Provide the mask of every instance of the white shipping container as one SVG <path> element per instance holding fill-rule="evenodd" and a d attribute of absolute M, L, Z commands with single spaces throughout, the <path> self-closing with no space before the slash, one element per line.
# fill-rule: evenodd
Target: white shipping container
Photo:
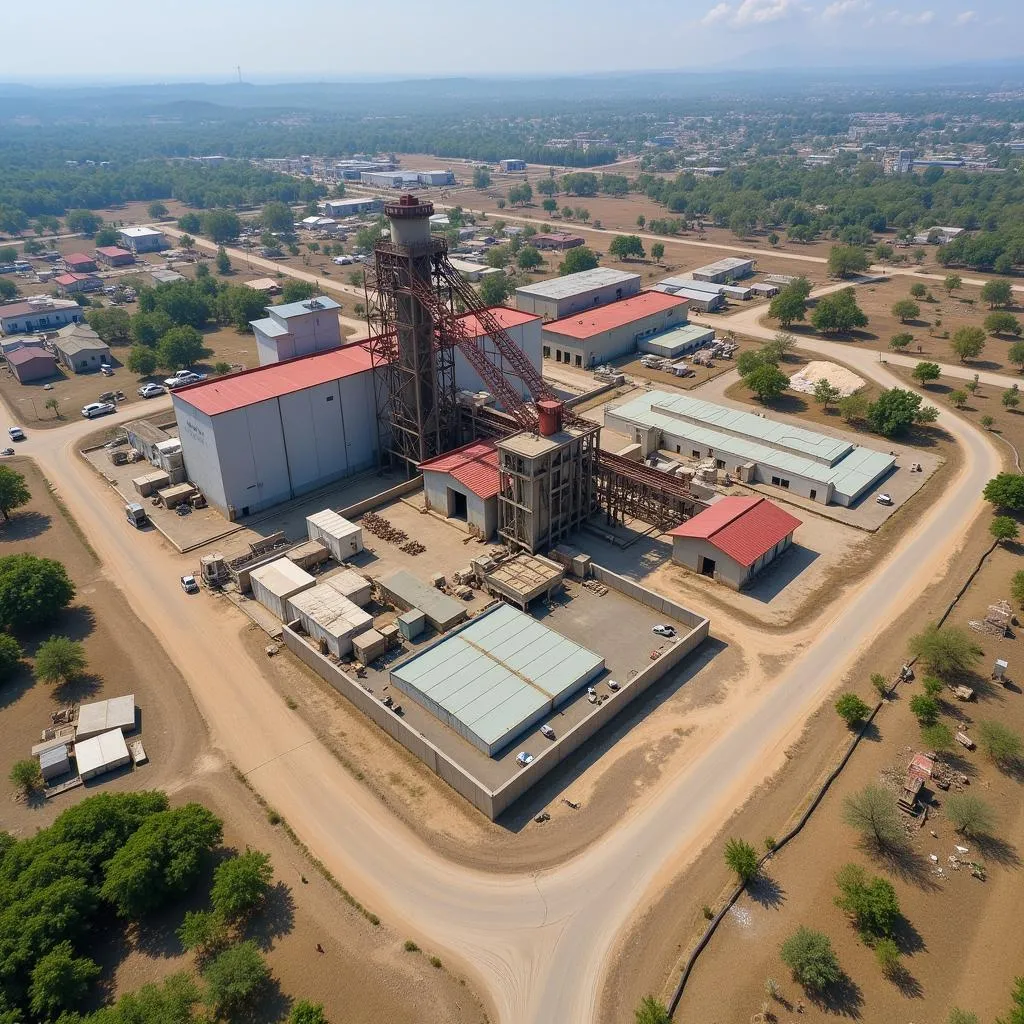
<path fill-rule="evenodd" d="M 328 548 L 335 560 L 342 561 L 364 550 L 362 528 L 346 519 L 329 508 L 306 518 L 308 539 L 318 541 Z"/>

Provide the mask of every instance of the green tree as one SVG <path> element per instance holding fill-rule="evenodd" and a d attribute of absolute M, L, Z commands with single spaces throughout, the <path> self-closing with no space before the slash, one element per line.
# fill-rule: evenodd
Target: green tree
<path fill-rule="evenodd" d="M 554 212 L 557 208 L 557 201 L 551 197 L 543 199 L 541 205 L 543 210 L 550 214 Z"/>
<path fill-rule="evenodd" d="M 1001 396 L 1001 401 L 1004 407 L 1011 411 L 1019 405 L 1020 399 L 1019 392 L 1015 387 L 1004 391 Z"/>
<path fill-rule="evenodd" d="M 543 195 L 550 197 L 557 194 L 558 188 L 556 181 L 552 178 L 542 178 L 537 184 L 537 190 Z"/>
<path fill-rule="evenodd" d="M 899 903 L 894 889 L 888 881 L 881 877 L 869 878 L 863 868 L 852 863 L 844 865 L 836 875 L 836 883 L 840 893 L 835 899 L 835 904 L 850 916 L 864 940 L 870 942 L 876 939 L 891 936 L 901 916 Z"/>
<path fill-rule="evenodd" d="M 870 714 L 870 708 L 858 695 L 849 692 L 843 694 L 836 702 L 835 707 L 837 712 L 851 728 L 859 726 Z"/>
<path fill-rule="evenodd" d="M 882 392 L 876 401 L 869 404 L 867 411 L 867 420 L 870 430 L 887 437 L 895 436 L 903 432 L 915 423 L 931 421 L 934 417 L 934 410 L 928 411 L 931 407 L 922 407 L 922 400 L 920 396 L 903 389 L 893 388 Z"/>
<path fill-rule="evenodd" d="M 1021 737 L 1009 727 L 1002 722 L 991 720 L 985 720 L 978 723 L 979 745 L 997 765 L 1004 767 L 1009 766 L 1020 758 L 1022 747 Z"/>
<path fill-rule="evenodd" d="M 752 845 L 741 839 L 729 839 L 726 844 L 724 853 L 726 864 L 738 877 L 743 884 L 752 880 L 758 873 L 759 869 L 757 852 Z"/>
<path fill-rule="evenodd" d="M 896 301 L 892 307 L 891 313 L 899 319 L 901 323 L 905 323 L 911 320 L 916 320 L 920 314 L 920 306 L 912 300 L 908 299 Z"/>
<path fill-rule="evenodd" d="M 663 243 L 659 242 L 656 242 L 651 245 L 651 256 L 654 261 L 660 264 L 665 254 L 665 247 Z"/>
<path fill-rule="evenodd" d="M 11 769 L 9 777 L 11 781 L 23 795 L 28 796 L 43 786 L 43 782 L 39 763 L 34 757 L 15 762 Z"/>
<path fill-rule="evenodd" d="M 958 389 L 951 392 L 948 397 L 950 402 L 958 409 L 963 409 L 969 398 L 967 391 Z"/>
<path fill-rule="evenodd" d="M 984 285 L 981 292 L 981 299 L 992 308 L 1011 305 L 1012 297 L 1012 288 L 1009 282 L 1001 280 L 990 280 Z"/>
<path fill-rule="evenodd" d="M 951 343 L 952 348 L 962 362 L 975 358 L 980 355 L 985 346 L 986 338 L 984 330 L 977 327 L 965 326 L 960 328 L 954 333 Z"/>
<path fill-rule="evenodd" d="M 883 938 L 876 941 L 874 947 L 875 958 L 885 975 L 890 978 L 897 978 L 901 972 L 900 951 L 896 942 L 891 938 Z"/>
<path fill-rule="evenodd" d="M 158 309 L 151 312 L 140 312 L 131 317 L 131 333 L 133 338 L 138 344 L 153 347 L 159 341 L 160 337 L 174 326 L 174 322 L 164 310 Z"/>
<path fill-rule="evenodd" d="M 285 304 L 305 301 L 314 297 L 320 293 L 317 285 L 311 282 L 294 278 L 290 278 L 282 285 L 281 302 Z"/>
<path fill-rule="evenodd" d="M 208 963 L 202 973 L 207 985 L 207 999 L 213 1013 L 220 1017 L 230 1016 L 251 1003 L 258 997 L 270 980 L 270 971 L 255 943 L 250 940 L 227 948 Z"/>
<path fill-rule="evenodd" d="M 189 212 L 178 218 L 177 225 L 181 231 L 196 234 L 202 231 L 202 221 L 199 214 L 193 212 Z"/>
<path fill-rule="evenodd" d="M 190 367 L 209 353 L 203 343 L 203 336 L 193 327 L 185 325 L 172 328 L 160 340 L 156 349 L 158 365 L 170 371 Z"/>
<path fill-rule="evenodd" d="M 10 513 L 28 503 L 31 499 L 31 494 L 25 482 L 24 476 L 7 466 L 0 466 L 0 513 L 6 523 L 10 518 Z"/>
<path fill-rule="evenodd" d="M 22 648 L 16 639 L 8 633 L 0 633 L 0 682 L 4 682 L 10 679 L 21 666 L 23 654 Z"/>
<path fill-rule="evenodd" d="M 836 333 L 845 333 L 855 329 L 865 327 L 869 319 L 857 304 L 853 288 L 846 288 L 838 292 L 820 298 L 811 314 L 811 322 L 815 329 L 825 334 Z"/>
<path fill-rule="evenodd" d="M 789 380 L 784 373 L 771 363 L 764 363 L 742 378 L 744 383 L 757 397 L 763 404 L 779 398 L 789 386 Z"/>
<path fill-rule="evenodd" d="M 779 331 L 774 335 L 773 339 L 765 344 L 762 349 L 765 359 L 776 365 L 787 358 L 796 349 L 796 339 L 786 331 Z"/>
<path fill-rule="evenodd" d="M 991 835 L 996 827 L 996 817 L 992 808 L 983 800 L 974 793 L 950 793 L 945 800 L 945 815 L 957 831 L 965 835 L 974 837 Z"/>
<path fill-rule="evenodd" d="M 28 554 L 0 556 L 0 624 L 15 628 L 35 627 L 51 621 L 70 603 L 75 594 L 75 589 L 62 563 Z"/>
<path fill-rule="evenodd" d="M 925 694 L 930 697 L 936 697 L 944 690 L 944 685 L 941 680 L 927 675 L 922 682 L 922 688 Z"/>
<path fill-rule="evenodd" d="M 781 960 L 791 969 L 794 978 L 806 991 L 819 992 L 839 982 L 843 975 L 829 938 L 824 934 L 801 926 L 795 933 L 785 940 L 780 951 Z"/>
<path fill-rule="evenodd" d="M 270 882 L 273 874 L 269 855 L 248 849 L 244 854 L 225 860 L 216 869 L 210 896 L 214 910 L 228 920 L 246 917 L 264 903 L 270 890 Z"/>
<path fill-rule="evenodd" d="M 502 305 L 508 298 L 511 293 L 511 286 L 505 274 L 491 274 L 484 277 L 479 284 L 478 288 L 481 299 L 488 306 Z"/>
<path fill-rule="evenodd" d="M 563 276 L 592 269 L 598 266 L 598 257 L 588 246 L 579 246 L 568 250 L 559 266 L 559 274 Z"/>
<path fill-rule="evenodd" d="M 147 376 L 154 373 L 158 364 L 157 354 L 154 349 L 143 345 L 133 345 L 129 351 L 126 363 L 128 370 L 140 376 Z"/>
<path fill-rule="evenodd" d="M 874 673 L 869 677 L 872 687 L 878 695 L 884 699 L 889 697 L 890 693 L 890 685 L 889 681 L 883 673 Z"/>
<path fill-rule="evenodd" d="M 131 317 L 126 310 L 115 307 L 104 307 L 89 310 L 86 315 L 86 320 L 103 342 L 113 345 L 127 344 L 131 338 Z"/>
<path fill-rule="evenodd" d="M 1013 576 L 1011 582 L 1011 593 L 1015 600 L 1024 608 L 1024 570 L 1019 570 Z"/>
<path fill-rule="evenodd" d="M 478 167 L 473 170 L 472 180 L 474 187 L 481 190 L 488 188 L 491 183 L 491 177 L 489 169 L 485 167 Z"/>
<path fill-rule="evenodd" d="M 955 741 L 952 732 L 945 724 L 936 722 L 921 728 L 921 741 L 929 749 L 938 753 L 953 749 Z"/>
<path fill-rule="evenodd" d="M 648 995 L 642 999 L 634 1014 L 634 1024 L 671 1024 L 671 1017 L 666 1007 L 652 996 Z"/>
<path fill-rule="evenodd" d="M 861 394 L 856 393 L 840 399 L 838 406 L 840 415 L 844 422 L 849 423 L 861 421 L 866 417 L 869 407 L 867 397 Z"/>
<path fill-rule="evenodd" d="M 931 725 L 936 722 L 940 710 L 938 702 L 933 698 L 925 694 L 917 694 L 910 698 L 909 707 L 911 712 L 922 726 Z"/>
<path fill-rule="evenodd" d="M 941 628 L 934 623 L 928 625 L 924 630 L 910 638 L 908 649 L 913 656 L 921 660 L 926 670 L 931 674 L 945 680 L 965 675 L 971 671 L 984 653 L 966 631 L 959 627 L 947 626 Z"/>
<path fill-rule="evenodd" d="M 31 1011 L 39 1017 L 54 1019 L 64 1011 L 71 1010 L 82 1002 L 101 972 L 99 965 L 87 957 L 76 957 L 71 942 L 65 941 L 57 945 L 38 960 L 32 971 L 29 994 Z"/>
<path fill-rule="evenodd" d="M 206 959 L 223 948 L 228 943 L 228 929 L 223 917 L 215 911 L 190 911 L 185 914 L 182 924 L 176 932 L 184 950 L 195 952 L 200 959 Z"/>
<path fill-rule="evenodd" d="M 737 358 L 737 369 L 741 377 L 745 377 L 764 364 L 776 365 L 777 356 L 765 345 L 758 349 L 751 349 L 742 351 Z"/>
<path fill-rule="evenodd" d="M 911 296 L 915 299 L 921 300 L 925 298 L 927 291 L 926 286 L 921 282 L 915 282 L 911 284 L 909 291 Z"/>
<path fill-rule="evenodd" d="M 1004 472 L 991 479 L 986 485 L 983 492 L 984 498 L 999 509 L 1017 510 L 1024 509 L 1024 475 Z"/>
<path fill-rule="evenodd" d="M 615 235 L 609 247 L 609 254 L 620 260 L 644 259 L 646 254 L 640 237 L 636 235 Z"/>
<path fill-rule="evenodd" d="M 956 274 L 947 274 L 943 283 L 947 292 L 951 293 L 961 288 L 962 286 L 962 278 Z"/>
<path fill-rule="evenodd" d="M 62 685 L 79 676 L 85 669 L 87 661 L 83 645 L 65 636 L 54 635 L 42 643 L 37 650 L 35 658 L 35 671 L 37 678 L 46 683 Z"/>
<path fill-rule="evenodd" d="M 995 420 L 993 416 L 987 414 L 980 417 L 980 423 L 983 428 L 990 431 L 994 426 Z"/>
<path fill-rule="evenodd" d="M 0 277 L 0 300 L 7 302 L 12 300 L 19 294 L 19 290 L 15 282 L 7 278 Z"/>
<path fill-rule="evenodd" d="M 1018 366 L 1024 369 L 1024 342 L 1017 342 L 1011 345 L 1007 353 L 1007 359 L 1010 363 Z"/>
<path fill-rule="evenodd" d="M 288 1024 L 328 1024 L 323 1005 L 306 1000 L 299 1000 L 293 1006 L 289 1014 Z"/>
<path fill-rule="evenodd" d="M 291 208 L 285 202 L 273 201 L 263 205 L 260 217 L 260 222 L 264 230 L 278 233 L 289 234 L 294 230 L 294 219 Z"/>
<path fill-rule="evenodd" d="M 100 891 L 103 898 L 112 904 L 121 916 L 135 918 L 152 911 L 183 895 L 198 878 L 206 855 L 220 841 L 222 833 L 221 822 L 208 810 L 195 802 L 150 816 L 114 854 L 106 866 L 104 880 Z"/>
<path fill-rule="evenodd" d="M 996 311 L 985 317 L 984 324 L 984 330 L 990 334 L 1019 337 L 1024 329 L 1019 319 L 1011 313 L 1004 311 Z"/>
<path fill-rule="evenodd" d="M 223 244 L 234 241 L 238 236 L 241 230 L 241 222 L 237 214 L 229 210 L 223 209 L 212 209 L 203 213 L 201 219 L 202 230 L 214 243 Z"/>
<path fill-rule="evenodd" d="M 230 258 L 224 246 L 220 245 L 218 248 L 215 262 L 218 273 L 222 275 L 226 275 L 230 273 L 232 269 Z"/>
<path fill-rule="evenodd" d="M 906 333 L 898 333 L 891 338 L 889 342 L 889 348 L 895 351 L 902 351 L 908 347 L 913 341 L 913 335 Z"/>
<path fill-rule="evenodd" d="M 154 201 L 149 204 L 147 211 L 150 218 L 158 220 L 166 217 L 168 213 L 168 209 L 165 204 L 159 201 Z"/>
<path fill-rule="evenodd" d="M 828 259 L 828 268 L 831 276 L 844 278 L 865 272 L 869 266 L 868 258 L 863 249 L 857 246 L 847 245 L 838 245 L 831 248 Z"/>
<path fill-rule="evenodd" d="M 863 789 L 846 797 L 843 806 L 843 816 L 846 823 L 860 833 L 866 841 L 883 850 L 900 850 L 906 845 L 906 838 L 891 794 L 877 785 L 869 785 Z"/>
<path fill-rule="evenodd" d="M 801 295 L 799 289 L 795 289 L 790 285 L 783 289 L 773 297 L 769 305 L 769 317 L 778 320 L 783 328 L 787 328 L 797 321 L 803 321 L 806 316 L 807 305 L 805 296 Z"/>
<path fill-rule="evenodd" d="M 540 253 L 534 246 L 526 245 L 518 253 L 516 262 L 518 267 L 523 270 L 532 270 L 543 265 L 544 261 Z"/>
<path fill-rule="evenodd" d="M 179 237 L 179 247 L 187 252 L 192 252 L 195 247 L 195 238 L 186 232 Z"/>
<path fill-rule="evenodd" d="M 995 516 L 990 524 L 989 531 L 992 537 L 999 542 L 1015 541 L 1019 533 L 1017 522 L 1011 517 L 1007 516 Z"/>
<path fill-rule="evenodd" d="M 90 236 L 98 230 L 102 223 L 102 217 L 89 210 L 80 208 L 69 210 L 65 216 L 65 224 L 68 232 Z"/>
<path fill-rule="evenodd" d="M 502 269 L 509 265 L 511 258 L 511 252 L 507 244 L 493 246 L 486 252 L 485 261 L 488 266 L 493 268 Z"/>
<path fill-rule="evenodd" d="M 19 254 L 17 248 L 12 245 L 0 246 L 0 263 L 14 263 L 18 258 Z"/>
<path fill-rule="evenodd" d="M 825 377 L 815 383 L 813 394 L 814 400 L 825 409 L 839 401 L 842 396 L 841 390 L 830 383 Z"/>

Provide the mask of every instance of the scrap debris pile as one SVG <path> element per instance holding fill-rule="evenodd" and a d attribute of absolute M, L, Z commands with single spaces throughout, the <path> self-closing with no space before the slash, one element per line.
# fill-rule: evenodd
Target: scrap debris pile
<path fill-rule="evenodd" d="M 1014 620 L 1014 615 L 1010 604 L 1004 599 L 989 606 L 984 620 L 971 620 L 968 625 L 975 630 L 996 637 L 1003 638 L 1009 636 Z"/>
<path fill-rule="evenodd" d="M 427 549 L 421 542 L 409 539 L 408 534 L 403 530 L 392 525 L 389 520 L 373 512 L 368 512 L 362 517 L 361 524 L 368 532 L 385 541 L 399 546 L 399 550 L 414 556 L 423 552 Z"/>

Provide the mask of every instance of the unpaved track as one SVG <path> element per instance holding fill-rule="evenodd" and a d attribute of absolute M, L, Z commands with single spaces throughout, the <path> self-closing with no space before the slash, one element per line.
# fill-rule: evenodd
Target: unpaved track
<path fill-rule="evenodd" d="M 595 1006 L 604 964 L 624 926 L 702 846 L 736 805 L 779 766 L 806 719 L 876 634 L 913 601 L 946 565 L 968 524 L 981 511 L 980 489 L 999 468 L 999 457 L 984 434 L 949 413 L 941 413 L 941 423 L 967 450 L 961 474 L 879 569 L 815 624 L 814 634 L 772 686 L 765 687 L 721 727 L 720 736 L 681 773 L 639 803 L 611 834 L 564 865 L 533 875 L 494 875 L 463 869 L 441 858 L 392 818 L 365 787 L 356 782 L 285 705 L 240 641 L 238 612 L 205 594 L 190 598 L 182 594 L 176 577 L 194 565 L 152 534 L 138 534 L 124 523 L 111 492 L 75 452 L 81 437 L 98 426 L 84 421 L 46 432 L 33 432 L 20 449 L 37 459 L 93 543 L 111 577 L 181 668 L 217 744 L 319 857 L 364 903 L 434 947 L 443 946 L 465 962 L 502 1024 L 590 1024 L 597 1017 Z M 897 381 L 866 354 L 843 351 L 844 362 L 891 387 Z M 129 409 L 105 422 L 132 418 Z"/>

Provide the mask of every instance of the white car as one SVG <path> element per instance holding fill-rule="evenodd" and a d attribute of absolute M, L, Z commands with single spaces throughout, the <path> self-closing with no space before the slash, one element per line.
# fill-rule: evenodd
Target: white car
<path fill-rule="evenodd" d="M 333 258 L 332 262 L 337 265 L 350 265 L 353 263 L 353 259 L 351 257 L 342 255 L 344 256 L 338 256 Z"/>
<path fill-rule="evenodd" d="M 148 383 L 141 386 L 138 390 L 138 395 L 146 399 L 156 397 L 165 394 L 167 389 L 162 385 L 154 383 Z"/>
<path fill-rule="evenodd" d="M 545 724 L 540 727 L 540 731 L 547 739 L 554 740 L 556 737 L 555 732 L 551 726 Z"/>
<path fill-rule="evenodd" d="M 169 389 L 173 389 L 200 382 L 206 379 L 206 375 L 193 372 L 194 371 L 180 371 L 172 377 L 165 379 L 163 383 Z"/>
<path fill-rule="evenodd" d="M 8 428 L 9 437 L 13 441 L 20 441 L 24 440 L 26 435 L 20 426 L 12 426 Z"/>
<path fill-rule="evenodd" d="M 115 412 L 117 407 L 113 404 L 108 402 L 94 402 L 83 407 L 81 411 L 83 417 L 90 419 L 107 414 Z"/>
<path fill-rule="evenodd" d="M 526 751 L 520 751 L 516 757 L 516 763 L 521 767 L 526 767 L 533 762 L 534 756 L 530 753 Z"/>
<path fill-rule="evenodd" d="M 881 493 L 876 496 L 876 503 L 886 506 L 892 506 L 894 503 L 893 499 L 889 493 Z"/>
<path fill-rule="evenodd" d="M 185 575 L 180 577 L 180 583 L 184 591 L 189 594 L 195 593 L 199 593 L 199 586 L 194 576 L 192 575 Z"/>
<path fill-rule="evenodd" d="M 666 624 L 659 624 L 652 627 L 652 633 L 660 636 L 669 638 L 674 637 L 676 632 L 673 626 Z"/>

